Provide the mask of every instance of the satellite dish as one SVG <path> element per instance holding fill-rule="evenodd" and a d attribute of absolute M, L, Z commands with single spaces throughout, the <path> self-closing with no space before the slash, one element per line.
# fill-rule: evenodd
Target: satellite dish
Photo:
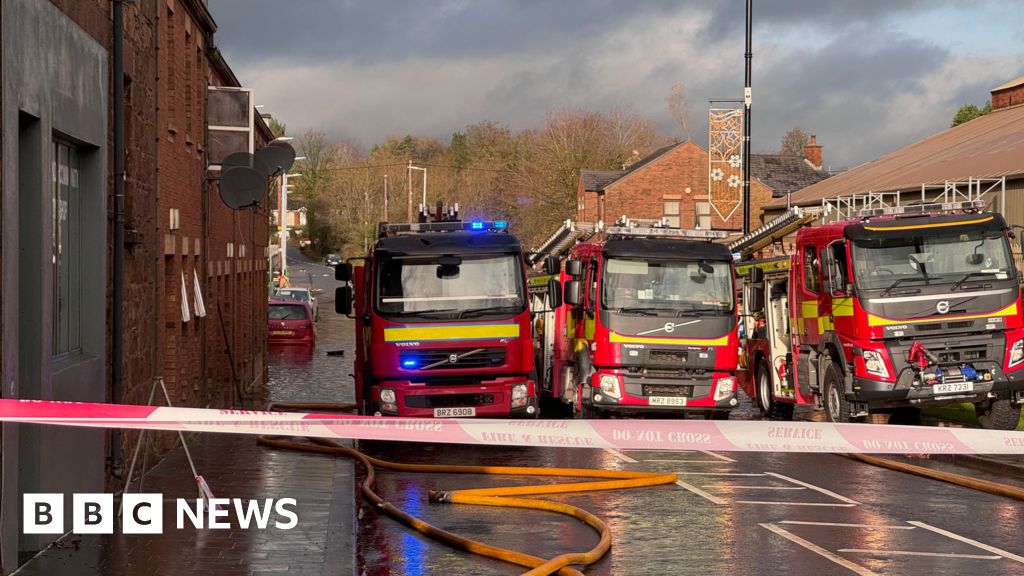
<path fill-rule="evenodd" d="M 266 176 L 257 170 L 246 166 L 235 166 L 222 172 L 219 189 L 222 200 L 226 205 L 235 210 L 257 204 L 266 194 L 268 185 Z"/>
<path fill-rule="evenodd" d="M 269 177 L 271 171 L 265 160 L 247 152 L 234 152 L 223 159 L 221 166 L 223 171 L 236 167 L 245 167 L 253 169 L 263 174 L 265 178 Z"/>
<path fill-rule="evenodd" d="M 294 148 L 286 141 L 276 140 L 271 142 L 265 147 L 260 149 L 255 152 L 255 156 L 265 162 L 270 167 L 269 176 L 273 177 L 285 172 L 291 168 L 294 162 L 296 155 Z"/>

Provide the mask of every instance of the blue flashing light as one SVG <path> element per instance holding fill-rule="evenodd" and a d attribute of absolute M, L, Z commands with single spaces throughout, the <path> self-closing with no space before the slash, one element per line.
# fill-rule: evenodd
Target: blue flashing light
<path fill-rule="evenodd" d="M 498 230 L 502 230 L 507 229 L 508 225 L 507 221 L 495 221 L 493 224 L 494 229 Z"/>
<path fill-rule="evenodd" d="M 403 368 L 416 368 L 418 363 L 415 359 L 406 359 L 401 361 L 401 364 Z"/>
<path fill-rule="evenodd" d="M 484 230 L 484 222 L 480 221 L 472 221 L 470 224 L 470 229 L 475 231 Z"/>

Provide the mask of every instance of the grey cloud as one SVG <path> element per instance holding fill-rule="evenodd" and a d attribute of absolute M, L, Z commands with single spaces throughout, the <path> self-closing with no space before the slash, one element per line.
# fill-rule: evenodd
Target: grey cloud
<path fill-rule="evenodd" d="M 389 135 L 413 133 L 445 138 L 471 122 L 490 118 L 520 129 L 539 125 L 546 110 L 566 106 L 602 107 L 625 106 L 654 119 L 666 134 L 676 131 L 663 103 L 670 85 L 681 80 L 687 84 L 694 140 L 705 145 L 707 98 L 742 95 L 742 0 L 730 0 L 727 6 L 738 9 L 738 28 L 721 1 L 623 3 L 611 0 L 553 2 L 452 0 L 436 3 L 294 1 L 287 4 L 266 1 L 209 0 L 221 28 L 218 41 L 243 80 L 256 88 L 258 97 L 295 130 L 318 128 L 338 136 L 354 136 L 369 146 Z M 918 0 L 757 0 L 754 81 L 754 151 L 775 149 L 783 132 L 796 124 L 818 135 L 828 163 L 855 165 L 945 127 L 959 103 L 984 101 L 989 88 L 1019 74 L 1024 57 L 967 57 L 893 31 L 892 21 L 933 2 Z M 776 42 L 778 31 L 812 35 L 815 43 L 793 47 Z"/>

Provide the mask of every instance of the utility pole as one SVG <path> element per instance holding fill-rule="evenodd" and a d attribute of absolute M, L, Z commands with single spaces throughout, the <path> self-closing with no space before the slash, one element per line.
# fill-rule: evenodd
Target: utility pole
<path fill-rule="evenodd" d="M 287 270 L 286 258 L 287 236 L 287 224 L 286 220 L 287 210 L 287 199 L 288 175 L 285 171 L 280 178 L 279 211 L 279 255 L 280 271 L 283 276 Z"/>
<path fill-rule="evenodd" d="M 385 172 L 383 179 L 384 181 L 383 204 L 383 221 L 386 222 L 388 221 L 388 176 Z"/>
<path fill-rule="evenodd" d="M 407 177 L 407 191 L 408 195 L 407 204 L 407 219 L 408 223 L 413 223 L 413 203 L 412 182 L 411 178 L 412 170 L 412 161 L 408 160 Z"/>
<path fill-rule="evenodd" d="M 744 180 L 743 185 L 743 233 L 747 235 L 750 231 L 751 210 L 750 191 L 750 158 L 751 136 L 751 106 L 752 100 L 751 83 L 752 75 L 751 71 L 752 57 L 752 6 L 753 0 L 746 0 L 746 39 L 745 62 L 744 113 L 743 119 L 744 123 L 744 135 L 742 155 L 743 173 Z"/>

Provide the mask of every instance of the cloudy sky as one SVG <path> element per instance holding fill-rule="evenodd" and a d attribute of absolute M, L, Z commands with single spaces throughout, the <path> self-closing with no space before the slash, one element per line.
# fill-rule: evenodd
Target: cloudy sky
<path fill-rule="evenodd" d="M 443 138 L 473 121 L 496 120 L 516 129 L 540 126 L 546 110 L 570 106 L 602 109 L 624 106 L 653 119 L 667 135 L 677 132 L 664 100 L 675 82 L 686 83 L 693 139 L 705 147 L 708 99 L 742 97 L 745 2 L 736 0 L 208 0 L 219 26 L 216 41 L 243 82 L 256 90 L 257 100 L 295 132 L 313 128 L 371 145 L 391 135 L 417 134 Z M 992 87 L 1024 74 L 1024 0 L 754 0 L 753 136 L 755 152 L 776 149 L 782 133 L 796 124 L 815 134 L 824 146 L 825 163 L 837 167 L 856 165 L 946 127 L 960 103 L 984 103 Z"/>

